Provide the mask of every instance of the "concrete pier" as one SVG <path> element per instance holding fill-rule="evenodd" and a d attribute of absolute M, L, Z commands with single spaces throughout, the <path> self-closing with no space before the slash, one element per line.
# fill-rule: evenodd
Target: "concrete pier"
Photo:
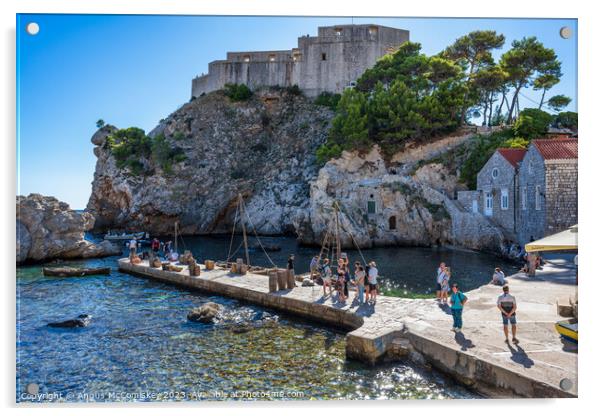
<path fill-rule="evenodd" d="M 491 397 L 577 397 L 577 346 L 562 341 L 554 329 L 554 323 L 562 318 L 557 315 L 557 302 L 575 295 L 574 272 L 567 265 L 550 265 L 535 279 L 518 274 L 509 278 L 511 293 L 517 298 L 518 336 L 520 342 L 517 346 L 504 343 L 500 314 L 496 307 L 497 296 L 501 293 L 501 287 L 488 285 L 466 293 L 469 299 L 464 312 L 464 327 L 462 333 L 457 334 L 451 331 L 451 312 L 432 299 L 418 300 L 379 296 L 376 305 L 361 305 L 353 301 L 353 293 L 346 303 L 338 302 L 336 297 L 324 297 L 321 286 L 305 287 L 269 292 L 268 276 L 256 274 L 237 275 L 220 268 L 208 271 L 203 268 L 200 277 L 189 276 L 186 265 L 180 273 L 149 267 L 147 262 L 136 265 L 130 263 L 128 259 L 120 259 L 119 270 L 142 276 L 242 300 L 348 330 L 346 352 L 348 357 L 370 363 L 404 356 L 437 368 L 464 384 Z"/>

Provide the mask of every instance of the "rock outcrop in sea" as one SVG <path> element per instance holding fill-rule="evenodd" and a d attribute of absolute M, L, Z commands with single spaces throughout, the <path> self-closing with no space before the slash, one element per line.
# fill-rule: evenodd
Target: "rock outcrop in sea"
<path fill-rule="evenodd" d="M 16 260 L 18 264 L 26 262 L 40 262 L 59 258 L 64 259 L 89 258 L 120 254 L 122 250 L 106 240 L 98 245 L 84 239 L 85 232 L 93 227 L 94 219 L 90 213 L 73 211 L 67 203 L 62 202 L 53 197 L 36 194 L 31 194 L 27 196 L 16 196 Z"/>

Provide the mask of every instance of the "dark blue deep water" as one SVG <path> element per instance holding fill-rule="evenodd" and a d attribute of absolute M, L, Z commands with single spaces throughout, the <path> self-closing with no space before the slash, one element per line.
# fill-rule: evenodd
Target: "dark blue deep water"
<path fill-rule="evenodd" d="M 344 333 L 283 315 L 279 316 L 278 325 L 261 326 L 248 332 L 236 333 L 226 324 L 213 326 L 188 322 L 185 315 L 191 308 L 210 300 L 222 304 L 226 314 L 236 321 L 250 321 L 258 312 L 277 313 L 233 300 L 183 289 L 118 272 L 115 267 L 117 257 L 68 263 L 72 265 L 100 266 L 107 265 L 113 268 L 111 275 L 74 278 L 42 277 L 41 265 L 20 267 L 17 272 L 17 401 L 36 401 L 34 397 L 25 394 L 28 383 L 37 383 L 43 401 L 123 401 L 196 400 L 250 399 L 384 399 L 433 398 L 471 398 L 476 396 L 435 371 L 405 362 L 371 367 L 345 360 Z M 408 248 L 371 249 L 364 253 L 377 261 L 384 275 L 383 284 L 418 293 L 431 291 L 434 270 L 440 260 L 450 263 L 458 280 L 467 290 L 487 281 L 498 260 L 481 254 L 457 251 Z M 224 258 L 230 241 L 225 237 L 197 237 L 186 239 L 185 244 L 199 258 Z M 265 239 L 284 247 L 280 253 L 270 253 L 274 262 L 283 265 L 290 251 L 297 255 L 297 272 L 305 271 L 314 249 L 298 247 L 292 238 Z M 68 329 L 48 328 L 46 323 L 73 318 L 81 313 L 93 315 L 91 324 L 85 328 Z M 256 252 L 251 262 L 262 265 L 262 260 Z"/>

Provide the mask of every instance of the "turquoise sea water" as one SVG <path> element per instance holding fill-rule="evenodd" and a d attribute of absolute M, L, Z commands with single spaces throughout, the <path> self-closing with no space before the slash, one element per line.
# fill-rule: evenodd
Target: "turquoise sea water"
<path fill-rule="evenodd" d="M 74 278 L 42 277 L 41 265 L 21 267 L 17 269 L 17 401 L 113 401 L 244 400 L 462 398 L 479 397 L 436 371 L 407 362 L 391 363 L 372 367 L 345 359 L 344 333 L 258 307 L 222 297 L 209 295 L 121 273 L 115 269 L 117 257 L 68 263 L 72 265 L 100 266 L 107 265 L 113 268 L 111 275 Z M 442 258 L 455 262 L 465 270 L 485 269 L 481 278 L 479 273 L 471 276 L 476 286 L 498 260 L 490 258 L 487 263 L 478 256 L 466 256 L 464 252 L 434 251 L 410 248 L 368 250 L 368 254 L 382 264 L 391 263 L 390 283 L 416 291 L 428 290 L 431 268 Z M 219 303 L 232 322 L 251 322 L 259 311 L 278 318 L 278 325 L 263 325 L 243 333 L 233 332 L 231 324 L 206 325 L 187 321 L 186 314 L 191 308 L 210 300 Z M 200 259 L 204 253 L 218 259 L 216 249 L 224 243 L 223 238 L 192 238 L 185 242 Z M 46 327 L 47 322 L 69 319 L 86 312 L 94 317 L 87 328 L 65 329 Z M 278 238 L 284 249 L 273 257 L 275 262 L 284 261 L 290 250 L 300 258 L 308 260 L 314 250 L 297 247 L 293 239 Z M 26 394 L 29 383 L 38 384 L 40 397 Z M 423 264 L 425 277 L 421 277 L 417 264 Z M 403 264 L 395 275 L 395 264 Z M 469 286 L 471 275 L 467 275 L 465 284 Z"/>

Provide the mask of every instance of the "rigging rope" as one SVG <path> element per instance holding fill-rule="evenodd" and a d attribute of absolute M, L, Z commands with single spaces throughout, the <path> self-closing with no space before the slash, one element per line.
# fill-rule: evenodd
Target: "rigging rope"
<path fill-rule="evenodd" d="M 256 238 L 262 250 L 273 267 L 277 268 L 277 265 L 273 262 L 271 258 L 268 254 L 263 245 L 253 224 L 250 219 L 250 218 L 246 209 L 244 209 L 244 203 L 241 199 L 240 205 L 241 203 L 241 210 L 246 216 L 248 221 L 252 228 Z M 241 221 L 243 220 L 242 218 Z"/>
<path fill-rule="evenodd" d="M 235 228 L 238 217 L 239 208 L 239 204 L 237 204 L 234 220 L 233 225 L 232 233 L 230 243 L 227 260 L 226 259 L 226 263 L 230 258 L 232 254 L 231 253 L 234 238 Z M 237 249 L 235 253 L 234 254 L 239 250 Z"/>

